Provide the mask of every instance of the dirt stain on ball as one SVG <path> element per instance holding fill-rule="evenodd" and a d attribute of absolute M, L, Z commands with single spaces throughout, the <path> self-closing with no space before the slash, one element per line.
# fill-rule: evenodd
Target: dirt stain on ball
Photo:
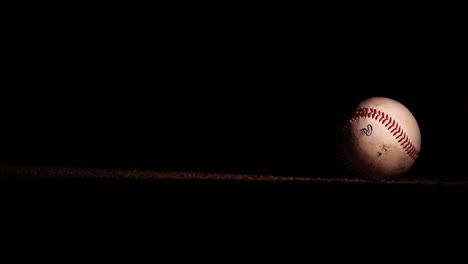
<path fill-rule="evenodd" d="M 384 144 L 380 145 L 380 149 L 381 150 L 377 151 L 377 156 L 381 156 L 389 150 L 390 146 L 390 145 L 389 145 Z"/>

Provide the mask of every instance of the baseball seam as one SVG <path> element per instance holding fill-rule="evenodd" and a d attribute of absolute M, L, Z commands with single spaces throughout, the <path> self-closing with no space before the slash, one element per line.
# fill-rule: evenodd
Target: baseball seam
<path fill-rule="evenodd" d="M 377 109 L 369 108 L 365 107 L 356 110 L 351 116 L 346 126 L 350 125 L 350 124 L 359 119 L 364 118 L 370 118 L 375 120 L 383 124 L 398 141 L 398 142 L 404 150 L 412 159 L 416 160 L 419 156 L 419 151 L 414 145 L 406 133 L 396 121 L 391 117 L 387 114 L 382 111 Z"/>

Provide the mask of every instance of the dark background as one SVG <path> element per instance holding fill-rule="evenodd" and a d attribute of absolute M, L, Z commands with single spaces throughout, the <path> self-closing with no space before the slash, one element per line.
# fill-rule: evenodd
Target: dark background
<path fill-rule="evenodd" d="M 49 10 L 43 7 L 25 12 L 11 24 L 21 25 L 16 31 L 13 70 L 12 95 L 2 96 L 8 108 L 3 112 L 4 130 L 3 159 L 18 162 L 79 165 L 84 166 L 139 167 L 212 171 L 238 171 L 258 173 L 313 176 L 319 171 L 334 175 L 334 135 L 338 120 L 345 111 L 357 101 L 372 96 L 387 96 L 402 102 L 412 111 L 421 126 L 422 142 L 421 165 L 426 172 L 457 172 L 462 157 L 459 153 L 467 144 L 461 139 L 467 107 L 463 94 L 464 74 L 462 67 L 465 53 L 460 21 L 453 7 L 437 7 L 365 5 L 323 3 L 311 8 L 287 7 L 238 8 L 166 7 L 137 8 L 133 7 L 92 8 L 78 7 Z"/>
<path fill-rule="evenodd" d="M 2 162 L 7 164 L 192 171 L 331 178 L 350 176 L 336 160 L 334 140 L 337 122 L 358 101 L 371 96 L 386 96 L 400 101 L 412 111 L 420 125 L 422 138 L 421 156 L 408 175 L 428 179 L 467 179 L 463 170 L 467 144 L 464 138 L 468 108 L 464 94 L 465 43 L 460 8 L 454 6 L 361 4 L 323 2 L 307 7 L 216 7 L 212 6 L 146 7 L 46 7 L 22 9 L 9 20 L 6 54 L 8 58 L 5 87 L 2 91 Z M 20 226 L 26 237 L 32 233 L 31 239 L 20 240 L 19 247 L 31 245 L 39 253 L 54 255 L 57 250 L 72 258 L 106 258 L 126 250 L 147 256 L 164 252 L 194 256 L 244 256 L 251 253 L 266 256 L 281 252 L 313 259 L 328 259 L 343 255 L 360 256 L 361 245 L 388 257 L 412 252 L 417 259 L 428 256 L 427 249 L 442 259 L 459 251 L 454 242 L 460 235 L 466 187 L 353 185 L 189 182 L 74 182 L 10 181 L 3 184 L 11 214 L 22 212 L 17 219 L 37 219 Z"/>

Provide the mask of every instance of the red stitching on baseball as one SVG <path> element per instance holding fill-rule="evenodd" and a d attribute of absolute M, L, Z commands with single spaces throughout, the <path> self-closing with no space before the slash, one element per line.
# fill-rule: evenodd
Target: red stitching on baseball
<path fill-rule="evenodd" d="M 383 112 L 379 110 L 371 108 L 360 108 L 354 112 L 349 120 L 348 125 L 357 120 L 361 118 L 371 118 L 383 124 L 395 137 L 398 141 L 398 142 L 408 155 L 413 159 L 417 159 L 419 156 L 419 152 L 411 141 L 408 136 L 403 130 L 399 124 L 393 119 Z"/>

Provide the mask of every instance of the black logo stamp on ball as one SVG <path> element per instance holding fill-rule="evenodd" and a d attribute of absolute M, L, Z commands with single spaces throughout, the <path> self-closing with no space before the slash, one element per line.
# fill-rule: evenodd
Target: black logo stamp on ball
<path fill-rule="evenodd" d="M 371 136 L 372 134 L 373 128 L 371 124 L 368 124 L 366 128 L 363 128 L 358 131 L 360 131 L 360 135 L 363 136 Z"/>

